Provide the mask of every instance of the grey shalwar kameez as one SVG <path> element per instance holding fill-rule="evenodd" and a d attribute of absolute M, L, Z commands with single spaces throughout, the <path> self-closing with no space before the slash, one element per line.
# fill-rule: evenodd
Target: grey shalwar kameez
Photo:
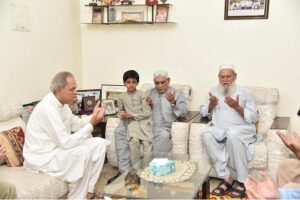
<path fill-rule="evenodd" d="M 161 94 L 154 88 L 146 92 L 152 99 L 153 104 L 152 111 L 154 132 L 153 148 L 153 155 L 156 157 L 165 157 L 170 152 L 171 148 L 171 126 L 174 121 L 179 117 L 183 117 L 188 113 L 187 101 L 183 93 L 171 87 L 170 86 L 166 92 L 175 93 L 175 98 L 176 102 L 173 107 L 166 97 L 165 94 Z"/>
<path fill-rule="evenodd" d="M 244 182 L 249 172 L 248 165 L 248 161 L 251 160 L 254 153 L 254 144 L 256 140 L 256 131 L 255 124 L 258 120 L 258 116 L 255 104 L 254 98 L 249 89 L 237 85 L 235 90 L 231 92 L 230 96 L 235 100 L 239 95 L 239 105 L 244 108 L 244 118 L 235 110 L 226 104 L 224 101 L 225 96 L 221 93 L 218 87 L 213 88 L 210 93 L 218 98 L 218 103 L 211 113 L 208 113 L 209 101 L 209 96 L 207 96 L 204 102 L 200 107 L 200 112 L 202 116 L 212 115 L 212 126 L 206 128 L 203 132 L 202 139 L 207 152 L 214 162 L 216 171 L 219 177 L 225 179 L 229 178 L 230 176 L 229 166 L 237 171 L 238 181 L 240 182 Z"/>
<path fill-rule="evenodd" d="M 146 102 L 146 97 L 144 93 L 139 90 L 134 91 L 136 92 L 130 93 L 126 92 L 120 95 L 118 99 L 118 106 L 120 109 L 118 113 L 118 117 L 122 119 L 123 123 L 127 123 L 127 140 L 129 144 L 130 150 L 130 158 L 133 167 L 140 159 L 140 146 L 142 146 L 144 155 L 144 159 L 145 163 L 143 164 L 148 164 L 152 158 L 152 143 L 153 139 L 152 124 L 152 114 L 151 109 L 147 101 Z M 121 114 L 127 112 L 135 118 L 132 120 L 126 120 L 121 118 Z"/>

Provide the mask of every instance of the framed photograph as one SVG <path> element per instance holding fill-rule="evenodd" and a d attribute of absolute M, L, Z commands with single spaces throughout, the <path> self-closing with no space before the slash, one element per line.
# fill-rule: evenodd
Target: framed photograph
<path fill-rule="evenodd" d="M 100 97 L 101 93 L 101 89 L 88 89 L 84 90 L 77 90 L 77 113 L 80 112 L 78 113 L 84 112 L 83 107 L 87 107 L 83 105 L 83 101 L 84 97 L 94 97 L 95 101 L 95 103 L 100 100 L 102 99 Z"/>
<path fill-rule="evenodd" d="M 114 100 L 109 100 L 107 99 L 102 101 L 102 105 L 105 109 L 105 115 L 111 115 L 116 113 L 115 105 L 114 104 Z"/>
<path fill-rule="evenodd" d="M 82 98 L 81 112 L 85 114 L 91 114 L 96 104 L 95 97 L 96 96 L 87 96 Z"/>
<path fill-rule="evenodd" d="M 144 12 L 122 12 L 121 14 L 122 18 L 122 22 L 126 23 L 130 23 L 143 22 L 144 20 Z"/>
<path fill-rule="evenodd" d="M 157 5 L 156 11 L 155 22 L 167 22 L 168 20 L 168 16 L 169 6 L 167 5 Z"/>
<path fill-rule="evenodd" d="M 101 87 L 101 100 L 113 100 L 116 110 L 117 112 L 118 110 L 118 103 L 117 105 L 118 96 L 123 93 L 127 91 L 127 90 L 126 86 L 122 85 L 114 85 L 102 84 Z"/>
<path fill-rule="evenodd" d="M 92 19 L 92 23 L 103 23 L 103 9 L 100 7 L 93 7 Z"/>
<path fill-rule="evenodd" d="M 224 19 L 227 20 L 252 19 L 266 19 L 268 18 L 269 6 L 269 0 L 225 0 L 225 12 Z"/>

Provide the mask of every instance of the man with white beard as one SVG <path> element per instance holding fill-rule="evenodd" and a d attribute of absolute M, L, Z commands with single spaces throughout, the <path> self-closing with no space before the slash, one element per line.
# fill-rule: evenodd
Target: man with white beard
<path fill-rule="evenodd" d="M 254 144 L 256 140 L 256 131 L 255 124 L 258 120 L 258 116 L 253 95 L 251 94 L 250 90 L 244 87 L 236 85 L 235 81 L 237 76 L 233 65 L 221 65 L 219 69 L 219 85 L 211 89 L 203 104 L 200 107 L 200 112 L 202 116 L 207 116 L 211 115 L 212 119 L 212 125 L 208 127 L 203 131 L 202 138 L 206 151 L 213 161 L 215 169 L 219 178 L 224 179 L 213 191 L 213 195 L 221 196 L 229 192 L 232 198 L 243 198 L 245 195 L 245 187 L 243 183 L 249 174 L 248 163 L 252 158 L 254 153 Z M 233 169 L 237 172 L 237 180 L 235 181 L 230 174 L 229 167 Z"/>

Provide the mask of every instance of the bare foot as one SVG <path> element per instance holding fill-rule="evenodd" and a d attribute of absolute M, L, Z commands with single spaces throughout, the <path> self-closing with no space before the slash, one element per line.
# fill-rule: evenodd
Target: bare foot
<path fill-rule="evenodd" d="M 94 195 L 94 193 L 92 193 L 88 192 L 87 195 L 87 199 L 89 200 L 93 199 Z"/>

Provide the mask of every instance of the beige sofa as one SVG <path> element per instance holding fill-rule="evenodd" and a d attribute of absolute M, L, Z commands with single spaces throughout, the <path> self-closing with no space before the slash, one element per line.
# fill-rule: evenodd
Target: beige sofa
<path fill-rule="evenodd" d="M 68 185 L 64 182 L 48 175 L 36 173 L 32 173 L 27 171 L 22 167 L 8 167 L 5 165 L 0 165 L 0 180 L 7 181 L 14 184 L 16 186 L 17 194 L 19 199 L 51 199 L 66 198 L 68 191 Z M 0 132 L 10 129 L 17 126 L 21 126 L 25 131 L 25 124 L 24 120 L 20 117 L 22 113 L 23 108 L 21 103 L 14 99 L 10 98 L 11 99 L 0 99 Z M 25 135 L 26 138 L 26 132 Z"/>
<path fill-rule="evenodd" d="M 197 112 L 189 112 L 187 117 L 182 119 L 178 119 L 177 121 L 173 122 L 171 129 L 172 143 L 172 147 L 171 151 L 175 154 L 188 154 L 188 134 L 189 128 L 191 121 L 200 114 Z M 105 131 L 105 138 L 113 142 L 107 147 L 107 158 L 108 162 L 111 166 L 118 167 L 118 161 L 115 144 L 115 136 L 114 132 L 116 128 L 120 123 L 120 119 L 111 117 L 112 118 L 108 118 Z M 184 96 L 186 97 L 188 102 L 188 107 L 192 98 L 192 91 L 190 86 L 186 85 L 175 84 L 171 86 L 183 92 Z M 143 91 L 147 91 L 149 89 L 154 87 L 154 85 L 145 83 L 141 85 L 140 89 Z"/>
<path fill-rule="evenodd" d="M 276 88 L 253 87 L 249 89 L 251 89 L 254 95 L 259 115 L 258 131 L 258 141 L 256 144 L 254 157 L 250 163 L 249 161 L 250 173 L 256 175 L 259 170 L 265 171 L 270 175 L 273 180 L 275 180 L 277 169 L 279 164 L 281 160 L 289 157 L 289 150 L 285 146 L 281 140 L 275 133 L 279 130 L 285 134 L 289 134 L 289 128 L 290 118 L 286 117 L 277 117 L 277 111 L 279 99 L 279 92 Z M 191 156 L 201 156 L 203 160 L 209 161 L 209 159 L 202 142 L 201 134 L 204 128 L 210 125 L 210 123 L 206 123 L 200 122 L 200 118 L 194 120 L 191 124 L 189 135 L 189 152 Z M 216 172 L 212 172 L 212 176 L 216 176 Z"/>

